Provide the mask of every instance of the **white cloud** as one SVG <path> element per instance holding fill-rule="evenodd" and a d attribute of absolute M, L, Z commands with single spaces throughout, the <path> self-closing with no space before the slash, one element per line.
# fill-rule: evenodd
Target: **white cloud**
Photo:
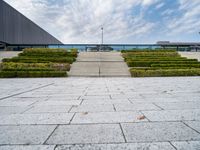
<path fill-rule="evenodd" d="M 182 34 L 182 35 L 187 34 L 194 34 L 199 32 L 200 22 L 199 20 L 200 16 L 200 1 L 194 0 L 186 1 L 188 0 L 179 0 L 180 5 L 179 10 L 181 12 L 182 12 L 181 16 L 176 17 L 172 19 L 168 22 L 168 26 L 167 26 L 169 31 L 167 32 L 173 35 Z"/>
<path fill-rule="evenodd" d="M 110 43 L 115 43 L 119 42 L 125 38 L 131 38 L 132 35 L 136 37 L 144 33 L 146 33 L 153 28 L 153 23 L 147 22 L 140 16 L 132 16 L 131 11 L 134 6 L 141 5 L 149 5 L 153 4 L 153 0 L 105 0 L 62 0 L 63 5 L 59 5 L 59 1 L 55 1 L 53 5 L 47 0 L 22 0 L 18 1 L 14 0 L 4 0 L 21 12 L 26 16 L 38 24 L 42 27 L 65 43 L 99 43 L 101 34 L 100 27 L 104 25 L 105 33 L 105 42 Z"/>
<path fill-rule="evenodd" d="M 163 1 L 162 3 L 160 3 L 156 5 L 156 9 L 158 9 L 162 8 L 165 4 Z"/>
<path fill-rule="evenodd" d="M 158 28 L 160 26 L 159 21 L 155 22 L 151 21 L 151 18 L 146 18 L 146 16 L 151 10 L 153 13 L 157 13 L 158 9 L 164 6 L 164 2 L 161 0 L 4 0 L 26 16 L 35 22 L 40 26 L 56 37 L 64 43 L 100 43 L 101 39 L 101 26 L 103 26 L 105 31 L 105 42 L 108 43 L 154 43 L 166 37 L 169 33 L 175 37 L 182 32 L 193 33 L 199 30 L 200 22 L 199 20 L 200 16 L 200 0 L 175 0 L 180 3 L 180 7 L 176 10 L 172 8 L 169 8 L 160 12 L 164 17 L 164 21 L 162 29 Z M 182 12 L 181 16 L 175 17 L 176 18 L 170 16 L 176 12 Z M 148 9 L 154 4 L 156 11 Z M 135 15 L 133 12 L 137 7 L 140 8 Z"/>

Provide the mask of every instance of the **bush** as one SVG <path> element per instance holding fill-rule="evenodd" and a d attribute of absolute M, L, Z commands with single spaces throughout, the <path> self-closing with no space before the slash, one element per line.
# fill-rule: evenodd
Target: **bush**
<path fill-rule="evenodd" d="M 3 62 L 0 66 L 0 77 L 4 77 L 2 78 L 9 77 L 62 77 L 67 76 L 66 70 L 67 71 L 71 70 L 70 69 L 70 64 L 74 62 L 76 59 L 78 53 L 77 50 L 73 49 L 68 51 L 64 49 L 59 49 L 39 48 L 31 48 L 27 49 L 24 49 L 22 53 L 17 57 L 10 58 L 6 58 L 2 60 Z"/>
<path fill-rule="evenodd" d="M 176 52 L 176 50 L 172 50 L 168 49 L 169 50 L 162 49 L 148 50 L 134 49 L 136 50 L 121 50 L 122 53 L 126 53 L 135 52 Z"/>
<path fill-rule="evenodd" d="M 132 69 L 130 70 L 132 77 L 160 77 L 175 76 L 199 76 L 200 74 L 200 69 L 167 69 L 151 70 L 142 70 L 136 69 Z"/>
<path fill-rule="evenodd" d="M 0 71 L 0 77 L 3 78 L 8 78 L 23 77 L 21 78 L 30 77 L 66 77 L 67 75 L 68 74 L 64 71 Z"/>
<path fill-rule="evenodd" d="M 176 58 L 149 58 L 151 59 L 145 58 L 139 58 L 141 59 L 137 58 L 136 59 L 134 58 L 128 58 L 124 60 L 127 61 L 191 61 L 196 62 L 199 60 L 195 59 L 190 59 L 180 58 L 182 59 Z"/>
<path fill-rule="evenodd" d="M 121 55 L 124 57 L 155 57 L 153 58 L 158 57 L 180 57 L 180 55 L 176 52 L 165 52 L 167 53 L 156 52 L 152 53 L 154 52 L 144 52 L 146 53 L 142 52 L 140 53 L 125 53 Z"/>
<path fill-rule="evenodd" d="M 44 56 L 48 57 L 53 56 L 53 57 L 58 56 L 65 57 L 63 56 L 77 57 L 78 52 L 77 49 L 71 49 L 68 51 L 65 49 L 59 49 L 61 48 L 57 49 L 43 48 L 26 48 L 28 49 L 24 49 L 23 51 L 24 52 L 19 55 L 22 56 L 41 56 L 46 57 Z"/>
<path fill-rule="evenodd" d="M 162 68 L 170 68 L 168 67 L 175 68 L 175 67 L 178 68 L 184 68 L 182 67 L 186 68 L 189 67 L 189 68 L 193 67 L 191 68 L 200 68 L 200 64 L 153 64 L 150 66 L 155 68 L 155 67 L 159 68 L 157 67 Z"/>
<path fill-rule="evenodd" d="M 10 71 L 0 71 L 0 78 L 12 78 L 16 77 L 16 72 Z"/>
<path fill-rule="evenodd" d="M 0 65 L 0 69 L 6 71 L 55 71 L 53 70 L 58 71 L 69 71 L 70 69 L 70 64 L 66 63 L 65 64 L 49 63 L 15 63 L 11 62 L 9 63 L 3 63 Z"/>
<path fill-rule="evenodd" d="M 127 61 L 127 65 L 130 67 L 151 67 L 151 65 L 158 64 L 199 64 L 199 62 L 195 61 Z"/>
<path fill-rule="evenodd" d="M 70 64 L 74 62 L 75 60 L 75 58 L 69 57 L 57 57 L 59 58 L 53 57 L 49 57 L 51 58 L 45 57 L 33 57 L 19 56 L 21 57 L 5 58 L 1 61 L 6 62 L 14 62 L 29 63 L 47 63 L 51 62 L 62 63 L 70 63 Z"/>

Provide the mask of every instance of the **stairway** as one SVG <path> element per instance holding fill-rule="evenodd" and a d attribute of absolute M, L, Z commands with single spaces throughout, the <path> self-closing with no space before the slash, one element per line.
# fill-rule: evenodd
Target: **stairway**
<path fill-rule="evenodd" d="M 121 55 L 121 53 L 117 52 L 81 52 L 78 57 L 76 62 L 75 62 L 72 64 L 70 72 L 67 74 L 72 77 L 130 77 L 130 75 L 129 70 L 127 65 L 124 61 Z"/>

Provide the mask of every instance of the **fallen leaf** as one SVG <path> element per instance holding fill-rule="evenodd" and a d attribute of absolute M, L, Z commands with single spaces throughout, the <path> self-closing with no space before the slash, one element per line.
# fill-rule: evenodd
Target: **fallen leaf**
<path fill-rule="evenodd" d="M 140 116 L 136 119 L 140 120 L 144 120 L 146 118 L 143 114 L 142 116 Z"/>
<path fill-rule="evenodd" d="M 89 114 L 87 113 L 89 112 L 85 112 L 81 114 L 86 115 Z"/>

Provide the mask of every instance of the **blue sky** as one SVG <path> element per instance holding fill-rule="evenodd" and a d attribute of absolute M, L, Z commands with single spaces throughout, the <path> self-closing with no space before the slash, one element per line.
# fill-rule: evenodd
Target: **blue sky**
<path fill-rule="evenodd" d="M 8 3 L 40 26 L 63 42 L 64 43 L 100 43 L 101 39 L 101 27 L 104 26 L 104 38 L 105 43 L 155 43 L 159 41 L 186 42 L 196 42 L 200 41 L 200 0 L 17 0 L 4 0 Z"/>

